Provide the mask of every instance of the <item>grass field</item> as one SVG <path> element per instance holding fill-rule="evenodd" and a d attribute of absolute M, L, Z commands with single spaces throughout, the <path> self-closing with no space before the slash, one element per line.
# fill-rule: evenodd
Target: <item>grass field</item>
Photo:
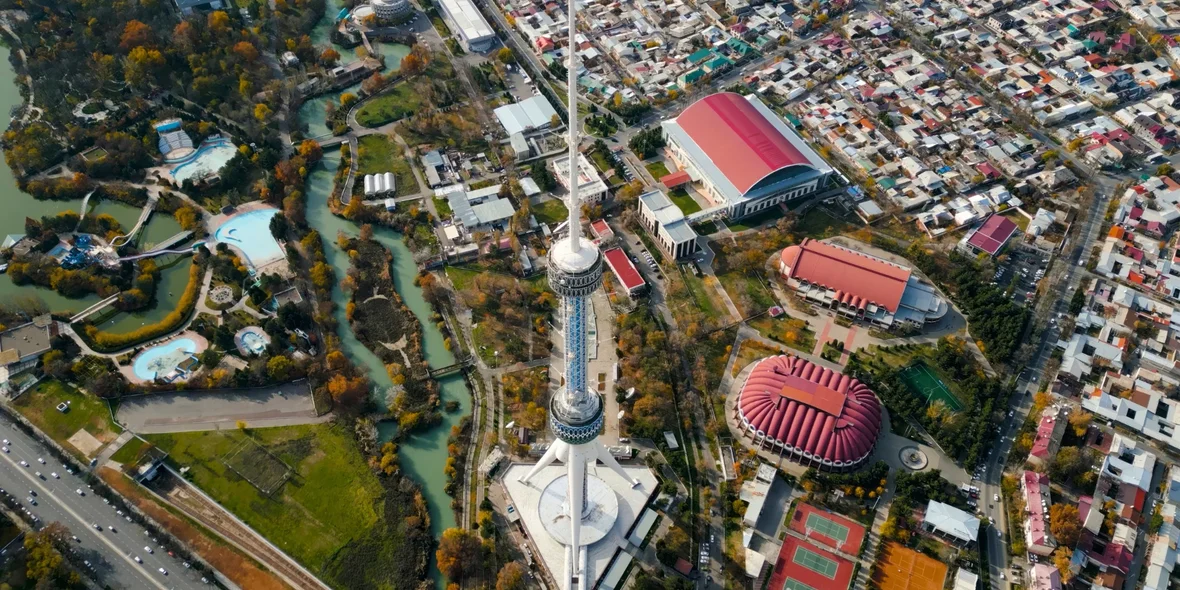
<path fill-rule="evenodd" d="M 924 362 L 918 361 L 901 371 L 900 376 L 909 388 L 916 394 L 924 398 L 930 404 L 942 400 L 951 410 L 959 411 L 963 410 L 963 405 L 950 391 L 947 387 Z"/>
<path fill-rule="evenodd" d="M 396 178 L 396 196 L 403 196 L 418 193 L 420 188 L 409 164 L 400 154 L 400 149 L 394 141 L 384 135 L 368 135 L 359 139 L 358 170 L 358 176 L 378 173 L 393 172 Z M 358 181 L 355 186 L 363 192 L 363 183 Z"/>
<path fill-rule="evenodd" d="M 755 314 L 765 312 L 768 308 L 778 304 L 773 295 L 758 277 L 735 271 L 718 275 L 717 279 L 724 287 L 744 318 Z"/>
<path fill-rule="evenodd" d="M 131 464 L 135 462 L 143 451 L 150 447 L 145 441 L 137 437 L 133 437 L 111 456 L 111 460 L 123 464 Z"/>
<path fill-rule="evenodd" d="M 816 335 L 809 327 L 806 321 L 794 318 L 782 316 L 778 318 L 772 318 L 767 315 L 749 321 L 748 325 L 767 337 L 807 354 L 811 354 L 815 347 Z"/>
<path fill-rule="evenodd" d="M 49 436 L 79 457 L 85 456 L 66 441 L 79 430 L 84 429 L 100 441 L 108 442 L 116 438 L 120 430 L 112 421 L 106 403 L 94 396 L 86 394 L 57 380 L 46 380 L 12 402 L 14 408 Z M 69 402 L 69 411 L 62 413 L 55 408 L 61 402 Z"/>
<path fill-rule="evenodd" d="M 782 354 L 782 350 L 767 345 L 755 340 L 743 340 L 738 351 L 738 356 L 734 363 L 731 372 L 731 376 L 736 376 L 752 362 L 771 356 Z"/>
<path fill-rule="evenodd" d="M 168 453 L 176 464 L 189 467 L 193 482 L 222 505 L 314 572 L 320 571 L 334 555 L 352 541 L 364 538 L 380 519 L 382 488 L 354 446 L 349 433 L 340 426 L 325 424 L 250 430 L 249 435 L 240 431 L 203 432 L 149 435 L 148 440 Z M 249 436 L 295 470 L 295 477 L 269 498 L 226 467 L 221 459 L 240 444 L 244 436 Z"/>
<path fill-rule="evenodd" d="M 692 272 L 683 272 L 683 276 L 686 288 L 690 295 L 689 304 L 694 304 L 706 315 L 712 319 L 717 319 L 726 314 L 724 303 L 718 300 L 715 292 L 705 282 L 703 278 L 696 277 Z"/>
<path fill-rule="evenodd" d="M 457 291 L 463 291 L 469 287 L 474 279 L 479 273 L 479 271 L 463 267 L 451 266 L 446 266 L 445 271 L 446 275 L 451 281 Z"/>
<path fill-rule="evenodd" d="M 390 90 L 366 102 L 356 113 L 357 122 L 366 127 L 378 127 L 387 123 L 405 118 L 421 108 L 421 103 L 408 81 L 404 81 L 394 85 Z"/>
<path fill-rule="evenodd" d="M 664 176 L 670 173 L 663 161 L 654 161 L 656 162 L 647 163 L 645 167 L 655 180 L 658 181 Z"/>
<path fill-rule="evenodd" d="M 678 188 L 669 192 L 669 198 L 681 211 L 686 216 L 701 210 L 702 208 L 683 188 Z"/>
<path fill-rule="evenodd" d="M 551 224 L 560 223 L 568 218 L 568 209 L 560 199 L 550 199 L 530 206 L 530 210 L 539 223 Z"/>

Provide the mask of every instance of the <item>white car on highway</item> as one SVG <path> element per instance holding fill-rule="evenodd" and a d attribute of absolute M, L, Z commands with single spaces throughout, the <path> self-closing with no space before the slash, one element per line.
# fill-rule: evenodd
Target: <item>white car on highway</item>
<path fill-rule="evenodd" d="M 154 553 L 154 550 L 149 546 L 145 546 L 144 549 L 147 553 L 152 554 Z"/>
<path fill-rule="evenodd" d="M 26 467 L 26 469 L 29 465 L 26 460 L 22 460 L 18 463 L 23 467 Z"/>

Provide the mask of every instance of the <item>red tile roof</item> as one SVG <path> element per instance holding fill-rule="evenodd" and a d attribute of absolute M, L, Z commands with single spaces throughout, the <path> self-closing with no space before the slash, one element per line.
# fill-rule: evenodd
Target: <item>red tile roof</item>
<path fill-rule="evenodd" d="M 802 280 L 836 291 L 842 302 L 858 307 L 865 307 L 869 302 L 884 307 L 891 313 L 896 312 L 910 276 L 911 271 L 878 258 L 820 241 L 806 239 L 799 244 L 787 247 L 782 251 L 781 260 L 786 267 L 787 278 Z"/>
<path fill-rule="evenodd" d="M 745 193 L 759 181 L 775 171 L 794 165 L 812 166 L 808 158 L 744 97 L 733 92 L 722 92 L 700 99 L 683 111 L 676 121 L 725 176 L 740 192 Z"/>
<path fill-rule="evenodd" d="M 629 293 L 645 284 L 644 280 L 626 254 L 619 248 L 612 248 L 604 251 L 604 256 L 608 265 L 617 277 L 624 287 Z"/>
<path fill-rule="evenodd" d="M 976 248 L 994 256 L 1012 236 L 1017 229 L 1016 224 L 1005 216 L 992 214 L 984 223 L 971 237 L 967 242 Z"/>
<path fill-rule="evenodd" d="M 744 384 L 737 404 L 740 416 L 745 423 L 768 438 L 779 442 L 790 451 L 840 466 L 854 465 L 866 459 L 872 454 L 881 426 L 881 405 L 873 392 L 859 380 L 794 356 L 781 355 L 759 360 Z"/>

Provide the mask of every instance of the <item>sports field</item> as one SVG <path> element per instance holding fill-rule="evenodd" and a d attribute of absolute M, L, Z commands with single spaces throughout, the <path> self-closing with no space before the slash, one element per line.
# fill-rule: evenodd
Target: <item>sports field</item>
<path fill-rule="evenodd" d="M 821 555 L 805 547 L 801 546 L 797 548 L 793 559 L 794 563 L 807 568 L 816 573 L 824 576 L 828 578 L 834 578 L 839 568 L 837 562 Z"/>
<path fill-rule="evenodd" d="M 807 516 L 805 528 L 837 541 L 841 545 L 846 543 L 849 532 L 848 528 L 825 518 L 816 513 L 812 513 Z"/>
<path fill-rule="evenodd" d="M 788 527 L 814 544 L 825 545 L 847 554 L 855 555 L 859 552 L 865 533 L 865 527 L 846 517 L 816 507 L 806 503 L 800 503 L 793 512 Z"/>
<path fill-rule="evenodd" d="M 918 361 L 902 370 L 900 376 L 910 389 L 924 398 L 929 403 L 942 400 L 951 410 L 960 411 L 964 408 L 959 401 L 929 367 L 920 361 Z"/>
<path fill-rule="evenodd" d="M 941 562 L 904 547 L 894 542 L 889 542 L 885 546 L 873 572 L 873 580 L 881 590 L 942 590 L 948 570 L 947 565 Z"/>
<path fill-rule="evenodd" d="M 771 589 L 804 590 L 847 590 L 851 582 L 854 566 L 851 561 L 810 542 L 793 535 L 786 535 L 773 568 L 767 588 Z"/>

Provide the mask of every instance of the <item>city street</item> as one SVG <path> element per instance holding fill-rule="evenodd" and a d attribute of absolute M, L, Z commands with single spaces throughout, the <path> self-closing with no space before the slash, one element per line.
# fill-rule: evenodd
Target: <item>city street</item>
<path fill-rule="evenodd" d="M 10 453 L 0 453 L 0 487 L 40 519 L 40 526 L 56 521 L 66 526 L 81 541 L 73 543 L 82 560 L 89 560 L 103 585 L 115 588 L 202 588 L 206 586 L 196 571 L 185 568 L 181 559 L 169 556 L 166 546 L 152 538 L 144 528 L 117 514 L 116 509 L 91 491 L 78 474 L 69 475 L 62 464 L 56 462 L 45 447 L 18 429 L 8 419 L 0 419 L 0 437 L 9 441 Z M 36 492 L 37 506 L 31 506 L 27 500 L 31 491 Z M 144 551 L 145 546 L 151 547 L 153 553 Z M 94 529 L 94 523 L 102 527 L 101 531 Z M 143 560 L 142 564 L 134 561 L 136 556 Z M 80 497 L 75 490 L 80 490 L 86 494 Z M 28 467 L 20 466 L 22 460 L 28 463 Z M 159 568 L 165 568 L 167 575 L 159 572 Z M 36 477 L 38 471 L 45 479 Z M 60 479 L 52 477 L 56 472 Z"/>

